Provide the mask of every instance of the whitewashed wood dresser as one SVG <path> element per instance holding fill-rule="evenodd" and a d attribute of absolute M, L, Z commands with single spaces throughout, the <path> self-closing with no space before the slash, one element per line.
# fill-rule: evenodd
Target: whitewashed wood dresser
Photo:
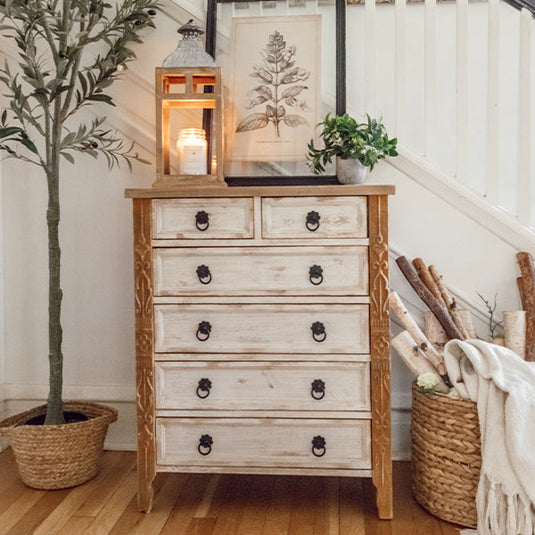
<path fill-rule="evenodd" d="M 390 422 L 390 378 L 388 297 L 388 195 L 395 193 L 393 186 L 331 186 L 265 186 L 126 190 L 126 196 L 133 198 L 138 432 L 138 503 L 141 511 L 151 511 L 154 477 L 159 471 L 371 477 L 377 490 L 378 517 L 392 519 L 392 476 Z"/>

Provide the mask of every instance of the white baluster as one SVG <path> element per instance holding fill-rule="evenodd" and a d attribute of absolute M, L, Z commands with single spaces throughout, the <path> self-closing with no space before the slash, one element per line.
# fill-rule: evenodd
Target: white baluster
<path fill-rule="evenodd" d="M 499 0 L 489 0 L 488 52 L 487 97 L 487 170 L 486 168 L 487 181 L 486 194 L 489 201 L 494 204 L 498 204 L 499 200 L 499 51 L 499 15 L 500 5 Z"/>
<path fill-rule="evenodd" d="M 532 152 L 531 131 L 531 115 L 532 111 L 531 104 L 531 30 L 533 22 L 532 15 L 527 9 L 523 8 L 520 15 L 519 60 L 519 72 L 518 143 L 519 172 L 517 198 L 517 213 L 520 221 L 524 224 L 530 226 L 531 220 L 531 182 L 530 177 Z"/>
<path fill-rule="evenodd" d="M 406 42 L 406 0 L 395 0 L 395 129 L 395 133 L 402 144 L 407 145 L 407 73 Z"/>
<path fill-rule="evenodd" d="M 436 163 L 436 105 L 437 101 L 436 92 L 436 11 L 436 0 L 425 0 L 425 145 L 426 159 L 432 163 Z"/>
<path fill-rule="evenodd" d="M 456 11 L 457 19 L 456 26 L 457 30 L 456 41 L 456 176 L 459 181 L 466 184 L 468 180 L 468 161 L 469 157 L 468 124 L 468 0 L 457 0 L 456 5 Z"/>
<path fill-rule="evenodd" d="M 372 116 L 376 116 L 376 79 L 375 60 L 376 16 L 376 5 L 375 0 L 365 0 L 365 56 L 366 54 L 365 67 L 366 83 L 365 98 L 366 112 Z"/>

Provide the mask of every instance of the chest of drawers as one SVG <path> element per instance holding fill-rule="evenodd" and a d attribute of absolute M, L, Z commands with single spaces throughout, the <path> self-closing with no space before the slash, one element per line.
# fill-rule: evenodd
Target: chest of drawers
<path fill-rule="evenodd" d="M 390 382 L 388 297 L 388 195 L 393 193 L 393 186 L 353 186 L 238 187 L 126 190 L 134 203 L 134 239 L 138 440 L 138 502 L 140 510 L 150 511 L 156 472 L 193 472 L 291 474 L 327 476 L 371 477 L 377 490 L 378 515 L 382 518 L 392 518 L 392 489 L 390 419 Z"/>

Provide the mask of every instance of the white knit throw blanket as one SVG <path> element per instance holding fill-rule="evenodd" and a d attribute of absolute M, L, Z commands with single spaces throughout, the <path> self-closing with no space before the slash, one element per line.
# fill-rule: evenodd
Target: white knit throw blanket
<path fill-rule="evenodd" d="M 482 463 L 481 475 L 477 492 L 478 535 L 535 535 L 535 363 L 525 361 L 507 348 L 477 340 L 462 341 L 452 340 L 445 346 L 445 360 L 449 376 L 460 395 L 477 402 L 481 433 Z"/>

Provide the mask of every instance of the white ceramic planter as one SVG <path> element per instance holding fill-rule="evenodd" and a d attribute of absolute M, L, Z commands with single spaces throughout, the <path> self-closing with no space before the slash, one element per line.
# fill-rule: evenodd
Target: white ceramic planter
<path fill-rule="evenodd" d="M 369 170 L 369 166 L 365 166 L 357 159 L 348 159 L 336 158 L 336 173 L 338 181 L 343 184 L 361 184 L 366 180 Z"/>

